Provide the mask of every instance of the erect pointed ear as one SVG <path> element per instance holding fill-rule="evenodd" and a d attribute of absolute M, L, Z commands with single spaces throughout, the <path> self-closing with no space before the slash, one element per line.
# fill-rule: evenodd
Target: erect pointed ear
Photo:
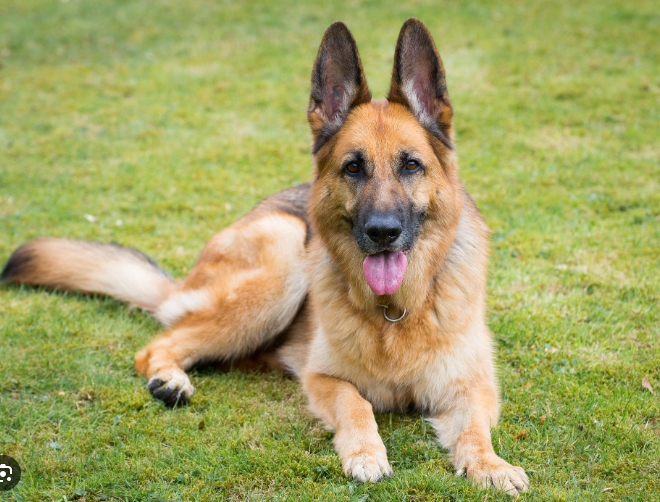
<path fill-rule="evenodd" d="M 363 103 L 371 102 L 371 94 L 368 88 L 355 41 L 345 24 L 336 21 L 326 30 L 317 55 L 312 72 L 310 101 L 308 109 L 308 118 L 312 131 L 314 141 L 313 152 L 315 154 L 343 124 L 351 109 Z"/>
<path fill-rule="evenodd" d="M 421 124 L 448 147 L 452 148 L 453 137 L 452 126 L 452 108 L 446 85 L 444 67 L 431 35 L 422 22 L 414 18 L 409 18 L 402 27 L 398 39 L 395 54 L 391 85 L 387 100 L 407 106 L 418 119 Z"/>

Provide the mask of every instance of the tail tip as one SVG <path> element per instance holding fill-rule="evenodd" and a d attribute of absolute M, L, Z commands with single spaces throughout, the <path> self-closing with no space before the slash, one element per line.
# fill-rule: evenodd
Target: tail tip
<path fill-rule="evenodd" d="M 20 280 L 21 275 L 29 268 L 29 265 L 33 257 L 33 254 L 29 248 L 25 244 L 14 251 L 5 265 L 0 276 L 0 282 L 8 282 Z"/>

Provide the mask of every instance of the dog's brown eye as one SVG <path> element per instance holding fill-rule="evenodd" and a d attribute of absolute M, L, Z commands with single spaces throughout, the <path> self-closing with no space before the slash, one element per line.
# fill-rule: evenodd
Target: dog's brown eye
<path fill-rule="evenodd" d="M 349 174 L 357 174 L 360 170 L 359 164 L 356 162 L 348 162 L 350 163 L 346 164 L 345 169 Z"/>
<path fill-rule="evenodd" d="M 409 160 L 408 160 L 406 164 L 406 169 L 410 171 L 412 171 L 416 170 L 420 166 L 418 162 L 415 160 L 411 160 L 413 159 Z"/>

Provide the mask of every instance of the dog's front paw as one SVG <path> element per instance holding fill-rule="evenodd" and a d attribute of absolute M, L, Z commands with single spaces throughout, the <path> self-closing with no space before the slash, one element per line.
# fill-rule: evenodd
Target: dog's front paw
<path fill-rule="evenodd" d="M 341 460 L 344 474 L 360 482 L 379 482 L 383 477 L 392 475 L 392 470 L 388 462 L 386 448 L 377 432 L 377 427 L 374 420 L 372 430 L 362 431 L 349 428 L 338 429 L 334 439 L 335 446 Z"/>
<path fill-rule="evenodd" d="M 172 407 L 179 405 L 187 404 L 194 391 L 194 388 L 185 372 L 177 369 L 159 372 L 152 376 L 147 383 L 147 387 L 154 397 L 164 402 L 165 406 Z"/>
<path fill-rule="evenodd" d="M 384 476 L 389 477 L 393 472 L 388 462 L 386 452 L 383 446 L 382 451 L 373 451 L 374 449 L 363 450 L 349 456 L 342 461 L 342 465 L 345 475 L 354 479 L 360 482 L 379 482 Z"/>
<path fill-rule="evenodd" d="M 521 493 L 529 490 L 529 480 L 524 470 L 520 467 L 511 465 L 496 455 L 492 454 L 458 470 L 456 475 L 465 475 L 480 487 L 487 488 L 491 486 L 503 491 L 512 496 L 517 497 Z"/>

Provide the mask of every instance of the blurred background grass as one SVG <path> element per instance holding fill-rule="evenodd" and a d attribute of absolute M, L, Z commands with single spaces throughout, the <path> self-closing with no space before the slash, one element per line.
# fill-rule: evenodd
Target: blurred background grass
<path fill-rule="evenodd" d="M 490 324 L 496 335 L 503 401 L 501 424 L 493 430 L 495 448 L 505 459 L 528 468 L 533 488 L 529 500 L 660 500 L 660 408 L 657 395 L 641 387 L 643 377 L 659 390 L 660 150 L 658 143 L 660 80 L 660 11 L 655 1 L 376 2 L 372 1 L 303 2 L 6 0 L 0 3 L 0 262 L 25 240 L 44 234 L 116 242 L 141 248 L 179 277 L 191 267 L 206 240 L 271 192 L 310 179 L 309 134 L 305 118 L 311 68 L 324 28 L 339 18 L 347 23 L 355 36 L 374 97 L 387 93 L 396 36 L 404 19 L 415 15 L 428 25 L 443 56 L 452 97 L 462 177 L 494 232 L 490 282 Z M 396 476 L 376 486 L 360 486 L 344 479 L 328 433 L 308 416 L 298 384 L 276 374 L 195 372 L 197 392 L 190 407 L 168 411 L 150 399 L 132 368 L 132 354 L 160 329 L 149 317 L 106 298 L 0 287 L 0 452 L 16 457 L 25 469 L 21 484 L 6 497 L 21 500 L 108 499 L 149 500 L 482 500 L 486 495 L 457 478 L 424 423 L 415 415 L 383 415 L 378 419 Z"/>

